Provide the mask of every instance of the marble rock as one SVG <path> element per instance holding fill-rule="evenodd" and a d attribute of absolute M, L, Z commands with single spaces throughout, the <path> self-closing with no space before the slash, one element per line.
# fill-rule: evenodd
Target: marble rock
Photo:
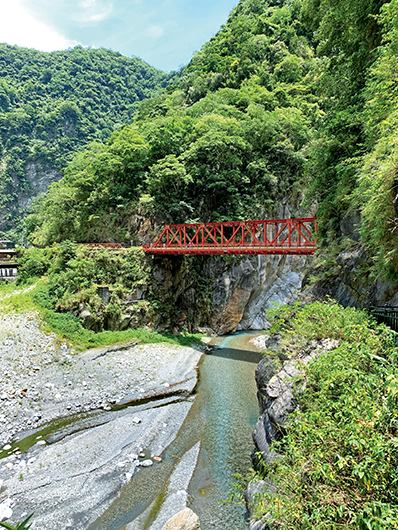
<path fill-rule="evenodd" d="M 198 517 L 190 508 L 186 508 L 176 514 L 163 526 L 162 530 L 200 530 L 200 522 Z"/>

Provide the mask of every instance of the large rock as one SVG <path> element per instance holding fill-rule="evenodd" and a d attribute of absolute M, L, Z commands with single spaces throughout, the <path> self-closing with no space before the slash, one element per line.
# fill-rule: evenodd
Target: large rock
<path fill-rule="evenodd" d="M 280 256 L 261 255 L 246 257 L 243 262 L 239 257 L 233 265 L 220 272 L 213 285 L 212 310 L 209 326 L 219 334 L 234 332 L 238 330 L 261 329 L 269 325 L 266 316 L 266 311 L 277 303 L 285 304 L 294 300 L 297 292 L 301 287 L 305 272 L 312 257 L 302 256 Z"/>
<path fill-rule="evenodd" d="M 265 480 L 258 481 L 251 481 L 248 486 L 245 493 L 245 499 L 250 519 L 250 521 L 247 530 L 270 530 L 269 517 L 270 516 L 266 515 L 259 520 L 255 520 L 253 517 L 254 507 L 263 493 L 275 493 L 276 489 L 274 485 L 270 482 Z"/>
<path fill-rule="evenodd" d="M 190 508 L 186 508 L 175 515 L 163 526 L 162 530 L 200 530 L 200 522 L 198 517 Z"/>
<path fill-rule="evenodd" d="M 258 390 L 258 397 L 261 415 L 253 431 L 253 440 L 255 448 L 252 454 L 252 462 L 255 468 L 261 468 L 262 461 L 268 463 L 274 460 L 277 456 L 276 452 L 270 449 L 271 444 L 283 436 L 289 414 L 295 411 L 296 405 L 294 394 L 300 392 L 301 386 L 301 381 L 304 376 L 304 366 L 323 352 L 338 347 L 338 341 L 331 339 L 324 339 L 320 341 L 314 341 L 309 349 L 293 360 L 286 360 L 278 371 L 276 361 L 269 359 L 261 360 L 256 371 L 256 379 Z"/>
<path fill-rule="evenodd" d="M 266 357 L 260 361 L 256 369 L 255 376 L 257 388 L 258 389 L 257 394 L 259 405 L 260 411 L 260 415 L 263 414 L 266 409 L 266 401 L 263 396 L 266 396 L 266 389 L 270 380 L 280 369 L 280 365 L 277 359 Z"/>

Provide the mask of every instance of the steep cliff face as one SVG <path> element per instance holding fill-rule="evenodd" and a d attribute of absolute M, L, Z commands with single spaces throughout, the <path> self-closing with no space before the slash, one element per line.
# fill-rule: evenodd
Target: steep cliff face
<path fill-rule="evenodd" d="M 240 330 L 267 328 L 266 310 L 276 303 L 287 303 L 293 300 L 301 286 L 304 275 L 311 258 L 299 256 L 274 256 L 260 255 L 250 257 L 239 263 L 235 263 L 229 267 L 215 280 L 213 285 L 212 310 L 210 322 L 210 327 L 219 334 L 223 334 Z"/>
<path fill-rule="evenodd" d="M 221 257 L 187 257 L 153 258 L 153 281 L 152 294 L 163 305 L 156 326 L 183 327 L 192 331 L 201 328 L 207 328 L 213 332 L 221 335 L 239 330 L 260 329 L 267 326 L 266 311 L 275 303 L 287 303 L 293 300 L 301 286 L 306 271 L 312 258 L 297 256 L 262 256 L 225 258 Z"/>
<path fill-rule="evenodd" d="M 45 193 L 50 185 L 55 182 L 61 181 L 62 176 L 61 172 L 55 169 L 47 168 L 38 162 L 31 162 L 26 165 L 25 172 L 25 180 L 27 185 L 25 185 L 23 191 L 21 190 L 18 194 L 17 209 L 19 213 L 23 213 L 29 206 L 34 198 L 40 194 Z"/>
<path fill-rule="evenodd" d="M 326 279 L 321 279 L 311 286 L 306 288 L 305 294 L 314 296 L 317 298 L 322 299 L 328 296 L 336 300 L 345 307 L 350 306 L 362 308 L 372 306 L 385 305 L 398 306 L 398 282 L 392 282 L 377 280 L 370 275 L 369 268 L 369 257 L 365 249 L 359 243 L 353 247 L 342 252 L 337 256 L 335 269 L 333 275 Z M 308 281 L 306 277 L 304 284 Z"/>
<path fill-rule="evenodd" d="M 256 330 L 267 327 L 266 310 L 279 303 L 285 304 L 294 301 L 313 262 L 313 256 L 273 255 L 254 255 L 250 256 L 191 256 L 149 257 L 149 266 L 152 271 L 151 292 L 160 309 L 154 323 L 156 327 L 174 329 L 183 328 L 193 331 L 203 328 L 220 335 L 249 329 Z M 283 219 L 287 218 L 315 216 L 316 207 L 315 203 L 309 210 L 301 207 L 304 197 L 300 195 L 289 194 L 279 199 L 274 218 Z M 140 245 L 152 241 L 160 225 L 144 217 L 134 216 L 130 230 L 134 235 L 136 243 Z"/>
<path fill-rule="evenodd" d="M 328 253 L 328 249 L 324 250 L 320 256 L 313 262 L 314 267 L 308 269 L 308 275 L 303 281 L 306 295 L 311 295 L 323 300 L 327 295 L 336 300 L 345 307 L 352 306 L 362 308 L 372 306 L 385 305 L 398 306 L 398 282 L 386 281 L 374 278 L 371 273 L 371 261 L 369 255 L 360 242 L 359 230 L 361 225 L 361 218 L 358 212 L 351 212 L 345 216 L 340 225 L 340 230 L 343 238 L 343 242 L 347 248 L 338 253 L 333 264 Z M 313 285 L 308 286 L 308 281 L 311 276 L 320 277 Z"/>

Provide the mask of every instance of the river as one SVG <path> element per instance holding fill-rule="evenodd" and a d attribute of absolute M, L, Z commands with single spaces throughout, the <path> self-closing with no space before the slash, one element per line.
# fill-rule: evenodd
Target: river
<path fill-rule="evenodd" d="M 199 517 L 202 530 L 244 529 L 247 511 L 243 505 L 226 503 L 237 473 L 245 476 L 250 468 L 250 456 L 253 446 L 251 432 L 258 419 L 258 406 L 256 397 L 255 370 L 261 357 L 257 350 L 249 341 L 259 333 L 240 333 L 235 335 L 213 338 L 214 352 L 210 355 L 204 355 L 200 367 L 200 376 L 193 405 L 176 438 L 162 455 L 163 459 L 162 465 L 143 470 L 134 477 L 133 481 L 124 488 L 108 510 L 91 525 L 88 530 L 147 530 L 155 520 L 165 498 L 169 478 L 176 465 L 190 448 L 200 442 L 198 462 L 189 486 L 189 505 Z M 136 526 L 131 521 L 137 521 Z"/>
<path fill-rule="evenodd" d="M 125 399 L 125 404 L 112 406 L 107 410 L 92 410 L 51 421 L 36 429 L 19 434 L 11 446 L 2 451 L 3 460 L 0 494 L 5 495 L 13 505 L 13 517 L 18 521 L 27 513 L 35 512 L 33 528 L 56 530 L 61 522 L 64 530 L 161 530 L 166 521 L 187 505 L 199 516 L 202 530 L 241 530 L 245 527 L 246 510 L 244 505 L 226 503 L 237 473 L 245 476 L 250 468 L 250 455 L 253 446 L 251 433 L 259 415 L 256 395 L 255 370 L 261 356 L 251 341 L 258 333 L 249 333 L 212 338 L 213 352 L 205 354 L 192 348 L 180 349 L 147 384 L 153 395 L 142 399 Z M 90 375 L 97 365 L 84 360 L 84 374 Z M 127 360 L 141 350 L 127 349 L 124 355 Z M 119 357 L 110 356 L 107 362 L 118 361 Z M 152 466 L 142 468 L 146 458 Z M 66 377 L 73 377 L 68 364 Z M 195 368 L 199 360 L 198 383 Z M 168 380 L 167 387 L 161 384 Z"/>

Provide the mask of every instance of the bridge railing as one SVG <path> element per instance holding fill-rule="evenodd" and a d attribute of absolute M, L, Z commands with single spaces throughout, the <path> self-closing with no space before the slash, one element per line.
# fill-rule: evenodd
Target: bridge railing
<path fill-rule="evenodd" d="M 154 244 L 143 246 L 145 252 L 162 254 L 200 253 L 207 254 L 227 253 L 236 254 L 242 253 L 311 254 L 316 250 L 316 218 L 301 218 L 297 219 L 285 219 L 253 221 L 209 223 L 179 224 L 166 226 Z"/>

